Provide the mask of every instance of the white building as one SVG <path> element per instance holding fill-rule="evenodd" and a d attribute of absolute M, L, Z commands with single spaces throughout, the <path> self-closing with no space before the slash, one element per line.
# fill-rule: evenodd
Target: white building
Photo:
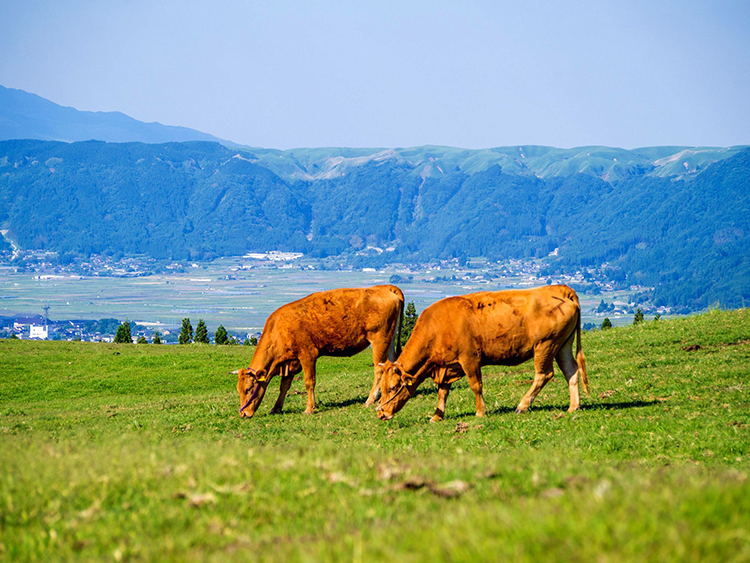
<path fill-rule="evenodd" d="M 30 325 L 30 339 L 48 339 L 48 326 Z"/>

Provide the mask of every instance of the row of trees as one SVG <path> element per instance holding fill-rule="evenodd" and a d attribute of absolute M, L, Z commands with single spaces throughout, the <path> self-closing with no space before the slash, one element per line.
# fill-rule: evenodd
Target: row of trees
<path fill-rule="evenodd" d="M 178 340 L 179 344 L 188 344 L 194 342 L 200 344 L 210 344 L 207 327 L 204 321 L 200 318 L 194 332 L 189 318 L 184 318 Z M 418 318 L 414 302 L 409 302 L 406 306 L 403 314 L 400 338 L 400 344 L 402 348 L 406 345 L 412 333 Z M 224 326 L 220 324 L 214 334 L 214 344 L 219 345 L 240 345 L 240 340 L 228 334 Z M 132 343 L 132 335 L 131 324 L 127 319 L 119 325 L 114 339 L 114 343 Z M 633 324 L 637 325 L 646 321 L 642 309 L 638 308 L 634 316 Z M 601 330 L 612 329 L 613 325 L 609 317 L 605 317 L 600 327 Z M 241 345 L 256 346 L 258 342 L 256 337 L 245 338 Z M 153 344 L 162 344 L 161 335 L 156 331 L 153 338 Z M 146 338 L 142 335 L 137 338 L 137 344 L 148 344 Z M 654 317 L 654 321 L 659 321 L 662 316 L 658 314 Z"/>
<path fill-rule="evenodd" d="M 203 320 L 199 319 L 198 323 L 195 330 L 195 335 L 193 335 L 193 328 L 189 318 L 183 318 L 181 330 L 178 340 L 179 344 L 188 344 L 192 342 L 200 344 L 209 344 L 208 330 Z M 214 343 L 217 345 L 239 345 L 240 341 L 229 334 L 223 325 L 219 325 L 214 334 Z M 253 346 L 257 345 L 257 337 L 246 338 L 242 341 L 242 345 Z"/>
<path fill-rule="evenodd" d="M 638 308 L 634 316 L 633 322 L 634 326 L 645 322 L 645 317 L 643 312 L 641 308 Z M 613 328 L 613 325 L 611 321 L 608 317 L 605 317 L 601 325 L 601 330 Z M 656 314 L 653 321 L 659 321 L 661 317 L 661 314 Z"/>
<path fill-rule="evenodd" d="M 183 318 L 181 330 L 178 340 L 179 344 L 188 344 L 192 342 L 200 344 L 210 344 L 207 327 L 204 321 L 200 318 L 194 334 L 192 325 L 189 318 Z M 230 335 L 223 325 L 219 325 L 214 335 L 214 342 L 218 345 L 257 345 L 257 337 L 245 338 L 244 342 L 240 343 L 238 339 Z M 116 343 L 132 343 L 132 336 L 131 323 L 127 320 L 118 326 L 114 341 Z M 161 336 L 158 331 L 154 333 L 153 344 L 162 344 Z M 136 341 L 139 345 L 148 343 L 145 337 L 141 335 Z"/>
<path fill-rule="evenodd" d="M 132 336 L 131 323 L 127 320 L 118 326 L 114 340 L 114 343 L 132 343 Z M 154 334 L 152 344 L 162 344 L 161 336 L 157 330 Z M 135 342 L 138 344 L 147 344 L 148 342 L 144 335 L 140 335 Z"/>

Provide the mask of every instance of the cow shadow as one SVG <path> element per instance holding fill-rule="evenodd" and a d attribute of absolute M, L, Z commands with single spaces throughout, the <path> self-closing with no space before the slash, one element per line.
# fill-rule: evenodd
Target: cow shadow
<path fill-rule="evenodd" d="M 595 403 L 582 405 L 582 408 L 586 410 L 617 410 L 633 408 L 642 408 L 662 404 L 657 400 L 650 400 L 648 401 L 638 400 L 630 401 L 604 403 Z"/>
<path fill-rule="evenodd" d="M 321 403 L 321 406 L 325 406 L 327 408 L 337 408 L 346 407 L 359 404 L 363 406 L 367 399 L 368 395 L 364 394 L 359 396 L 337 401 L 326 401 Z M 437 395 L 437 389 L 436 385 L 431 387 L 421 387 L 417 389 L 412 397 L 427 395 Z M 377 406 L 377 401 L 373 407 Z"/>
<path fill-rule="evenodd" d="M 579 411 L 621 410 L 635 408 L 643 408 L 661 404 L 656 400 L 645 401 L 643 400 L 628 401 L 607 403 L 589 403 L 581 404 Z M 568 403 L 556 405 L 551 404 L 531 406 L 528 412 L 542 411 L 543 412 L 567 412 Z M 502 406 L 492 410 L 488 409 L 488 414 L 502 414 L 515 413 L 516 406 Z"/>
<path fill-rule="evenodd" d="M 588 402 L 581 404 L 580 411 L 596 411 L 619 410 L 648 407 L 660 404 L 658 400 L 631 400 L 633 401 L 610 402 Z M 332 409 L 359 405 L 363 407 L 368 395 L 364 394 L 359 396 L 340 400 L 326 401 L 319 406 Z M 548 404 L 531 406 L 529 412 L 539 411 L 544 412 L 567 412 L 568 404 Z M 419 396 L 437 396 L 438 389 L 435 385 L 419 387 L 411 398 Z M 517 404 L 501 406 L 493 409 L 487 408 L 487 414 L 504 414 L 515 413 Z M 473 415 L 475 411 L 469 412 L 465 415 Z M 455 386 L 452 392 L 456 391 Z"/>
<path fill-rule="evenodd" d="M 320 406 L 329 409 L 348 407 L 354 405 L 360 405 L 364 407 L 364 403 L 366 402 L 368 395 L 363 395 L 359 397 L 351 398 L 339 401 L 329 401 L 321 402 Z"/>

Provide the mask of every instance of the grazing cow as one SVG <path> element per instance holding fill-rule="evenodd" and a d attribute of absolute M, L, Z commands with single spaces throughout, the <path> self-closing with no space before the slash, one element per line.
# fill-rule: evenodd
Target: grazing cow
<path fill-rule="evenodd" d="M 365 405 L 369 406 L 377 400 L 380 389 L 380 379 L 383 371 L 381 363 L 396 358 L 404 300 L 402 291 L 392 284 L 360 289 L 336 289 L 316 293 L 278 308 L 267 320 L 250 366 L 237 372 L 238 378 L 237 388 L 240 396 L 240 416 L 252 417 L 262 400 L 269 382 L 275 375 L 281 374 L 280 394 L 271 413 L 280 413 L 294 375 L 303 370 L 308 397 L 305 414 L 311 414 L 315 408 L 314 391 L 316 376 L 316 361 L 319 356 L 351 356 L 364 350 L 368 345 L 372 346 L 375 377 L 373 386 Z"/>
<path fill-rule="evenodd" d="M 477 293 L 443 299 L 426 308 L 416 323 L 413 333 L 396 361 L 385 362 L 381 386 L 382 392 L 377 414 L 380 419 L 387 420 L 400 410 L 416 389 L 430 375 L 438 386 L 438 407 L 431 421 L 443 420 L 445 404 L 452 383 L 466 375 L 476 398 L 476 416 L 485 416 L 481 369 L 483 365 L 517 365 L 533 357 L 536 374 L 532 385 L 516 409 L 517 414 L 526 411 L 543 387 L 553 377 L 553 360 L 557 361 L 568 383 L 570 399 L 569 412 L 578 409 L 580 404 L 578 384 L 579 374 L 585 390 L 589 394 L 585 360 L 580 344 L 581 321 L 578 297 L 572 289 L 563 285 L 527 289 Z M 577 357 L 573 356 L 572 347 L 577 334 Z"/>

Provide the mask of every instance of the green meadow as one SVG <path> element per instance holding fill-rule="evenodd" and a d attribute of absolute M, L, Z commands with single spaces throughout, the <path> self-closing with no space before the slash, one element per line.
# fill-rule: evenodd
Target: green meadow
<path fill-rule="evenodd" d="M 255 418 L 239 419 L 236 378 L 227 372 L 249 364 L 252 347 L 122 345 L 66 342 L 0 341 L 0 560 L 7 561 L 482 561 L 749 561 L 750 549 L 750 310 L 745 309 L 586 333 L 583 338 L 592 392 L 579 412 L 567 414 L 567 389 L 559 372 L 524 416 L 512 412 L 532 381 L 533 364 L 484 370 L 488 418 L 474 417 L 474 398 L 464 379 L 453 387 L 444 423 L 428 423 L 437 401 L 436 388 L 427 381 L 393 421 L 381 422 L 363 405 L 373 378 L 369 351 L 349 359 L 322 358 L 318 365 L 316 414 L 304 416 L 305 393 L 301 375 L 293 385 L 282 415 L 269 415 L 279 384 L 275 380 Z"/>

